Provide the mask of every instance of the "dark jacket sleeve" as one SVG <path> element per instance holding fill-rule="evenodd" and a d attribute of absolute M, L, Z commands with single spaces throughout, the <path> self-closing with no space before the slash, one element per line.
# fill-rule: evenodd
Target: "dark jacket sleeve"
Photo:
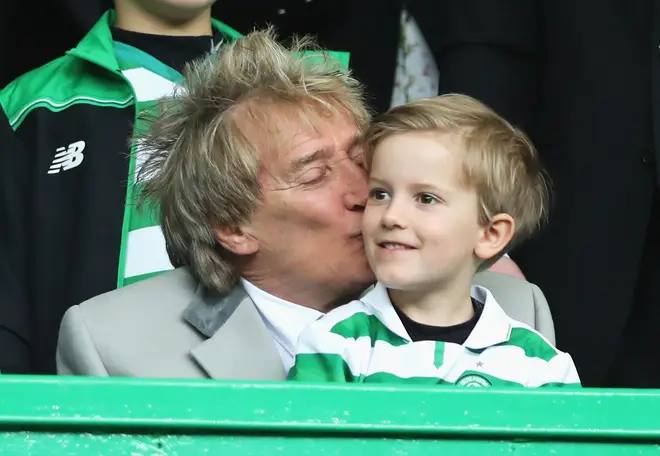
<path fill-rule="evenodd" d="M 10 126 L 4 113 L 0 109 L 0 289 L 0 372 L 5 373 L 30 373 L 29 320 L 30 316 L 28 279 L 29 237 L 28 210 L 31 191 L 29 157 L 23 149 Z"/>
<path fill-rule="evenodd" d="M 430 47 L 440 71 L 440 93 L 456 92 L 466 94 L 481 100 L 513 123 L 523 128 L 528 128 L 531 121 L 531 112 L 536 100 L 541 46 L 539 32 L 539 14 L 537 0 L 409 0 L 407 9 L 417 22 Z"/>

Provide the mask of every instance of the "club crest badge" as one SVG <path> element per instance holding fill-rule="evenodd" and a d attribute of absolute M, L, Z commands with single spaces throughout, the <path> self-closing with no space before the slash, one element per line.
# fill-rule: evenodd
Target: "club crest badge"
<path fill-rule="evenodd" d="M 492 386 L 491 382 L 485 378 L 479 375 L 475 374 L 469 374 L 459 379 L 456 383 L 456 385 L 466 387 L 478 388 L 483 387 L 488 387 Z"/>

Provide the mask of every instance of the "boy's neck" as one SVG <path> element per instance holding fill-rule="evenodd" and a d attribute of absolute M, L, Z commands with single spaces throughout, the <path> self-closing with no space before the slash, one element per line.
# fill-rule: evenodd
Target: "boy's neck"
<path fill-rule="evenodd" d="M 471 281 L 457 280 L 432 289 L 415 291 L 407 290 L 387 290 L 393 304 L 408 317 L 414 321 L 423 324 L 433 326 L 453 326 L 470 320 L 474 315 L 474 309 L 470 295 Z"/>
<path fill-rule="evenodd" d="M 116 20 L 114 26 L 120 29 L 135 32 L 155 35 L 174 36 L 197 36 L 212 35 L 211 14 L 210 8 L 206 11 L 193 17 L 188 20 L 172 21 L 165 18 L 156 16 L 138 7 L 132 2 L 116 2 Z"/>

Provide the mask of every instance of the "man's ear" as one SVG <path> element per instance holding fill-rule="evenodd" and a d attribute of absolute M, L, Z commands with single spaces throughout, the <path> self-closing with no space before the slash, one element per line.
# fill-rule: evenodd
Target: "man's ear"
<path fill-rule="evenodd" d="M 480 232 L 475 249 L 475 255 L 482 260 L 488 260 L 501 252 L 510 243 L 515 231 L 515 220 L 508 214 L 501 213 L 494 216 L 488 225 L 483 228 Z"/>
<path fill-rule="evenodd" d="M 250 255 L 256 253 L 259 249 L 259 245 L 258 240 L 248 233 L 241 227 L 225 227 L 223 228 L 216 228 L 214 231 L 219 242 L 225 249 L 237 255 Z"/>

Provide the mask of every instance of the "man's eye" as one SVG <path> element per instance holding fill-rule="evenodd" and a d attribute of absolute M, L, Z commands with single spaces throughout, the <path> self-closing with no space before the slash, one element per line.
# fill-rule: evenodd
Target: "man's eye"
<path fill-rule="evenodd" d="M 323 180 L 330 171 L 332 169 L 328 166 L 319 166 L 321 167 L 316 167 L 305 172 L 301 177 L 301 181 L 306 184 L 312 184 L 317 183 Z"/>
<path fill-rule="evenodd" d="M 431 205 L 436 204 L 440 201 L 439 198 L 434 195 L 427 193 L 423 193 L 419 195 L 418 194 L 418 199 L 419 203 L 426 205 Z"/>
<path fill-rule="evenodd" d="M 378 201 L 387 199 L 390 196 L 384 190 L 380 189 L 372 189 L 370 192 L 370 198 Z"/>

